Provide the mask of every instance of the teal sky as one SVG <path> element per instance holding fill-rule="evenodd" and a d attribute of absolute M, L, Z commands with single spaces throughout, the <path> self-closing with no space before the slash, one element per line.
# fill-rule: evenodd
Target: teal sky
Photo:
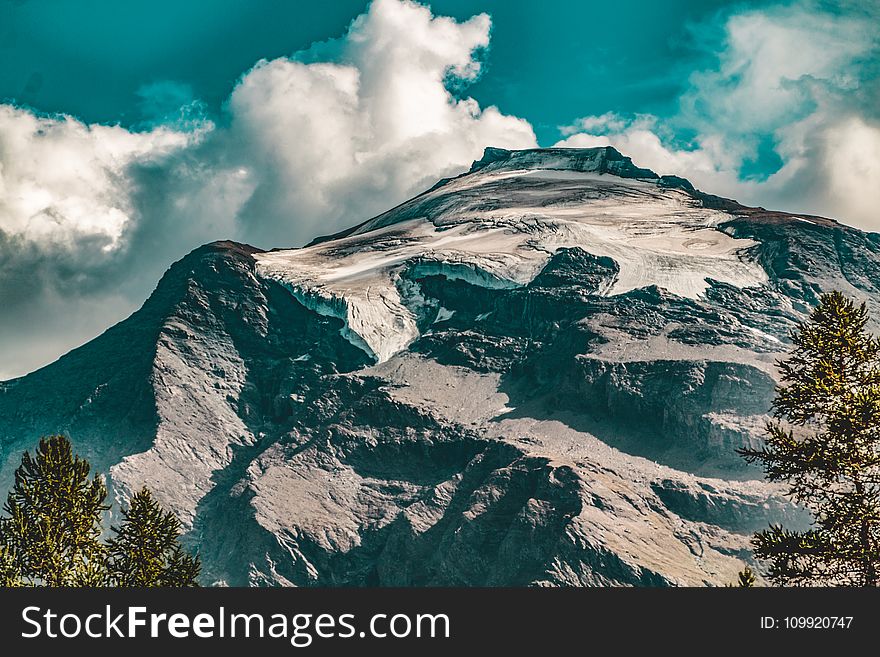
<path fill-rule="evenodd" d="M 290 55 L 318 41 L 341 35 L 353 18 L 367 8 L 364 0 L 336 0 L 324 3 L 269 0 L 77 0 L 0 0 L 0 98 L 42 111 L 70 113 L 85 121 L 137 126 L 150 111 L 137 92 L 147 85 L 171 80 L 186 86 L 216 114 L 237 80 L 259 59 Z M 430 4 L 434 13 L 464 20 L 482 11 L 492 15 L 492 39 L 483 76 L 466 91 L 483 105 L 497 104 L 503 111 L 530 120 L 542 146 L 560 138 L 558 127 L 582 116 L 607 112 L 667 114 L 675 111 L 676 100 L 687 83 L 687 73 L 706 64 L 705 25 L 721 12 L 755 3 L 733 3 L 716 0 L 617 1 L 563 0 L 436 0 Z"/>

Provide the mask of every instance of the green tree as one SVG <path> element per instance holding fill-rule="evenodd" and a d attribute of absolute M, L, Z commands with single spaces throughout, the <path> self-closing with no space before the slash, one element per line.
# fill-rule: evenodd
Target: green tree
<path fill-rule="evenodd" d="M 111 528 L 115 536 L 105 543 L 101 541 L 103 513 L 110 508 L 104 504 L 107 494 L 103 481 L 97 476 L 89 478 L 90 464 L 74 455 L 69 440 L 63 436 L 52 436 L 41 440 L 34 457 L 25 452 L 4 508 L 7 517 L 0 518 L 0 586 L 195 586 L 200 569 L 199 559 L 188 555 L 179 544 L 180 524 L 173 514 L 163 511 L 146 488 L 133 496 L 130 507 L 123 511 L 123 522 L 119 528 Z"/>
<path fill-rule="evenodd" d="M 124 519 L 120 527 L 112 529 L 115 535 L 108 543 L 110 557 L 109 568 L 111 580 L 117 587 L 189 587 L 196 586 L 200 568 L 199 560 L 185 553 L 178 542 L 181 528 L 179 520 L 170 512 L 164 512 L 146 487 L 133 496 L 128 509 L 123 512 Z"/>
<path fill-rule="evenodd" d="M 104 503 L 108 491 L 98 476 L 89 478 L 90 468 L 88 462 L 73 455 L 69 441 L 64 436 L 51 436 L 41 440 L 34 456 L 25 451 L 4 508 L 8 517 L 0 520 L 0 545 L 4 547 L 3 570 L 8 571 L 10 563 L 14 563 L 20 582 L 27 585 L 64 586 L 81 586 L 95 583 L 95 573 L 102 573 L 106 550 L 100 540 L 102 514 L 108 508 Z"/>
<path fill-rule="evenodd" d="M 756 581 L 756 576 L 749 566 L 746 566 L 738 575 L 738 579 L 737 586 L 741 588 L 754 588 Z"/>
<path fill-rule="evenodd" d="M 756 575 L 748 565 L 743 570 L 738 573 L 738 577 L 736 583 L 731 583 L 725 584 L 725 587 L 732 588 L 753 588 L 756 584 Z"/>
<path fill-rule="evenodd" d="M 754 535 L 755 556 L 769 562 L 768 578 L 776 585 L 817 585 L 876 586 L 880 581 L 880 359 L 880 341 L 866 330 L 869 316 L 864 304 L 858 305 L 838 292 L 823 295 L 809 319 L 792 332 L 793 349 L 788 358 L 778 363 L 782 378 L 773 407 L 776 420 L 768 424 L 765 447 L 757 450 L 747 449 L 740 452 L 750 462 L 760 461 L 770 482 L 786 482 L 790 498 L 811 512 L 814 524 L 808 531 L 792 531 L 776 525 Z"/>

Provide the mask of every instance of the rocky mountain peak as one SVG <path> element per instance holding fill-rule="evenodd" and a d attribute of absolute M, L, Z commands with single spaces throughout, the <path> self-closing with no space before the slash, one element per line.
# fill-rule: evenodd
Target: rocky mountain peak
<path fill-rule="evenodd" d="M 22 452 L 47 433 L 64 432 L 107 478 L 117 498 L 145 484 L 186 523 L 187 541 L 203 556 L 205 584 L 388 585 L 700 585 L 732 582 L 750 553 L 749 533 L 774 521 L 795 528 L 800 516 L 735 453 L 738 447 L 759 445 L 778 374 L 774 362 L 787 348 L 788 335 L 825 290 L 840 289 L 880 311 L 880 238 L 820 218 L 784 215 L 696 192 L 686 180 L 641 169 L 613 148 L 507 150 L 490 148 L 472 169 L 356 227 L 303 248 L 267 251 L 225 241 L 203 246 L 170 268 L 145 307 L 106 333 L 37 372 L 0 387 L 0 495 L 7 489 Z"/>
<path fill-rule="evenodd" d="M 510 150 L 487 146 L 481 159 L 474 162 L 469 172 L 511 170 L 556 170 L 582 172 L 609 173 L 626 178 L 659 179 L 658 175 L 652 170 L 636 166 L 629 157 L 625 156 L 611 146 L 590 148 L 545 148 L 518 150 Z"/>

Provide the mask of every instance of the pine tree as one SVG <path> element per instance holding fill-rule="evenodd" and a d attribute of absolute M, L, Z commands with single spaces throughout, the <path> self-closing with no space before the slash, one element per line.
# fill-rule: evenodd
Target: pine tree
<path fill-rule="evenodd" d="M 768 424 L 766 446 L 757 450 L 740 450 L 749 462 L 761 461 L 769 481 L 787 483 L 789 498 L 811 511 L 814 526 L 803 533 L 774 526 L 755 535 L 753 542 L 756 557 L 769 561 L 768 578 L 777 585 L 819 585 L 876 586 L 880 581 L 880 357 L 880 342 L 865 329 L 869 318 L 865 304 L 857 305 L 839 292 L 823 295 L 810 318 L 791 333 L 794 348 L 789 357 L 780 362 L 781 382 L 773 407 L 776 420 Z"/>
<path fill-rule="evenodd" d="M 25 586 L 148 586 L 172 587 L 196 586 L 200 568 L 199 560 L 185 552 L 179 543 L 180 523 L 172 513 L 163 511 L 146 488 L 133 497 L 130 507 L 123 511 L 123 522 L 120 528 L 111 528 L 116 535 L 105 544 L 100 541 L 102 514 L 110 508 L 103 503 L 108 493 L 100 477 L 89 478 L 90 464 L 74 455 L 69 441 L 63 435 L 41 439 L 34 457 L 25 452 L 4 508 L 9 517 L 0 518 L 0 587 Z"/>
<path fill-rule="evenodd" d="M 736 583 L 729 583 L 725 584 L 725 587 L 730 588 L 751 588 L 755 587 L 756 581 L 756 575 L 748 565 L 743 570 L 739 572 Z"/>
<path fill-rule="evenodd" d="M 123 512 L 124 520 L 120 527 L 112 527 L 115 536 L 108 543 L 110 556 L 109 567 L 111 580 L 115 586 L 128 587 L 196 587 L 200 568 L 199 559 L 184 552 L 178 541 L 181 527 L 178 519 L 172 513 L 163 511 L 148 489 L 144 488 L 132 497 L 129 508 Z"/>
<path fill-rule="evenodd" d="M 738 575 L 738 579 L 737 586 L 741 588 L 754 588 L 756 581 L 756 576 L 749 566 L 746 566 Z"/>
<path fill-rule="evenodd" d="M 108 507 L 103 504 L 108 491 L 100 477 L 89 478 L 90 467 L 88 462 L 73 455 L 70 443 L 64 436 L 52 436 L 41 440 L 34 457 L 25 452 L 4 508 L 9 517 L 0 520 L 0 543 L 3 549 L 0 559 L 0 570 L 8 580 L 30 585 L 61 586 L 82 586 L 96 583 L 95 573 L 102 573 L 106 549 L 100 541 L 102 514 Z"/>

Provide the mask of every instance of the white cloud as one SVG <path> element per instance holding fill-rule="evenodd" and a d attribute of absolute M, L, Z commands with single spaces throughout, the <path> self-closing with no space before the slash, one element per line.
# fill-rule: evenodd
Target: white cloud
<path fill-rule="evenodd" d="M 855 59 L 868 53 L 876 44 L 876 26 L 866 21 L 819 12 L 810 4 L 802 3 L 760 10 L 730 16 L 725 25 L 725 37 L 716 68 L 691 74 L 691 89 L 682 98 L 682 111 L 691 127 L 748 135 L 775 131 L 783 121 L 797 120 L 810 111 L 820 89 L 851 91 L 858 83 L 853 64 Z"/>
<path fill-rule="evenodd" d="M 880 116 L 877 111 L 878 83 L 876 63 L 879 36 L 872 16 L 846 17 L 821 12 L 811 3 L 802 3 L 732 15 L 724 22 L 722 46 L 716 66 L 693 74 L 677 115 L 665 121 L 642 115 L 629 120 L 613 115 L 586 117 L 561 130 L 566 137 L 559 145 L 579 146 L 612 144 L 639 164 L 659 171 L 686 176 L 700 188 L 747 203 L 788 210 L 824 214 L 868 230 L 880 230 L 877 198 L 880 190 L 880 158 L 877 151 L 880 134 Z M 742 175 L 743 167 L 756 158 L 760 144 L 768 139 L 783 165 L 765 180 Z M 697 131 L 692 143 L 681 145 L 668 138 L 678 127 Z"/>
<path fill-rule="evenodd" d="M 261 177 L 252 202 L 241 212 L 247 234 L 265 243 L 292 243 L 313 236 L 315 232 L 343 228 L 406 199 L 443 176 L 462 170 L 481 155 L 484 146 L 535 147 L 535 135 L 527 121 L 501 114 L 494 106 L 482 110 L 473 99 L 452 97 L 445 83 L 449 75 L 473 80 L 481 68 L 473 52 L 488 45 L 490 20 L 484 13 L 462 23 L 432 15 L 425 6 L 394 0 L 375 0 L 368 13 L 356 20 L 338 47 L 337 61 L 310 63 L 284 58 L 258 64 L 236 87 L 228 104 L 232 115 L 231 138 L 245 146 L 243 165 Z"/>
<path fill-rule="evenodd" d="M 864 218 L 865 225 L 875 230 L 880 230 L 880 125 L 870 125 L 859 117 L 851 117 L 835 123 L 824 133 L 825 143 L 824 172 L 829 182 L 829 203 L 843 215 Z"/>
<path fill-rule="evenodd" d="M 583 133 L 596 133 L 619 132 L 630 126 L 631 121 L 616 112 L 607 112 L 601 115 L 583 117 L 578 119 L 571 125 L 559 127 L 561 132 L 565 136 Z"/>
<path fill-rule="evenodd" d="M 86 125 L 70 117 L 39 117 L 30 112 L 7 105 L 0 105 L 0 228 L 8 237 L 19 237 L 29 242 L 75 248 L 80 240 L 89 239 L 99 244 L 104 253 L 118 248 L 129 222 L 133 220 L 128 169 L 135 163 L 154 162 L 190 144 L 198 133 L 185 134 L 164 128 L 142 133 L 133 133 L 116 126 Z"/>
<path fill-rule="evenodd" d="M 480 51 L 489 45 L 490 19 L 484 13 L 463 22 L 433 16 L 428 8 L 407 0 L 375 0 L 342 38 L 291 57 L 258 62 L 233 88 L 220 126 L 200 119 L 198 103 L 190 103 L 188 89 L 166 82 L 141 90 L 148 129 L 133 132 L 117 126 L 86 125 L 71 117 L 39 117 L 26 110 L 0 104 L 0 298 L 8 310 L 0 318 L 0 373 L 19 374 L 56 357 L 63 348 L 83 342 L 136 307 L 170 262 L 200 244 L 215 239 L 236 239 L 267 247 L 295 244 L 353 225 L 413 195 L 442 177 L 464 170 L 487 146 L 530 147 L 538 145 L 529 123 L 451 92 L 480 75 Z M 18 318 L 44 316 L 58 312 L 71 313 L 70 320 L 38 336 L 23 332 Z M 180 112 L 171 107 L 175 98 L 188 103 Z"/>

